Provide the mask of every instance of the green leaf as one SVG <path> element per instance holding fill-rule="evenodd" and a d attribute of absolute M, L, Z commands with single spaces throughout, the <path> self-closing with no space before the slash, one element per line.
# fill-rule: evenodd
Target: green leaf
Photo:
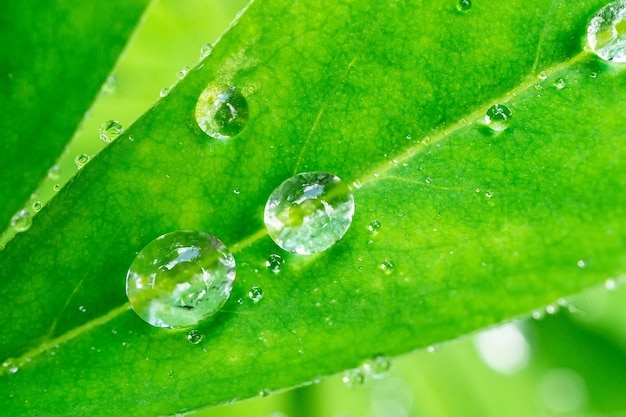
<path fill-rule="evenodd" d="M 3 48 L 3 57 L 0 66 L 0 90 L 2 97 L 0 104 L 0 131 L 4 134 L 0 147 L 0 230 L 4 230 L 13 214 L 21 208 L 68 142 L 127 41 L 148 1 L 144 0 L 129 2 L 122 1 L 90 3 L 79 3 L 63 0 L 33 4 L 21 1 L 5 1 L 0 22 L 0 43 Z"/>
<path fill-rule="evenodd" d="M 603 2 L 589 1 L 570 4 L 532 5 L 516 0 L 493 6 L 476 1 L 468 12 L 458 11 L 456 3 L 354 2 L 348 6 L 325 0 L 314 5 L 267 0 L 254 2 L 233 29 L 226 33 L 210 57 L 155 107 L 80 172 L 79 176 L 36 218 L 29 232 L 17 236 L 1 254 L 3 312 L 0 351 L 7 358 L 0 392 L 12 414 L 109 415 L 113 413 L 164 415 L 234 400 L 304 383 L 357 365 L 376 354 L 396 355 L 515 317 L 625 271 L 626 263 L 624 121 L 619 110 L 624 105 L 626 73 L 622 65 L 608 65 L 583 49 L 587 22 Z M 189 344 L 186 332 L 152 328 L 130 311 L 124 292 L 126 271 L 138 250 L 161 234 L 184 229 L 210 232 L 230 247 L 237 261 L 237 278 L 231 299 L 213 319 L 195 327 L 205 335 L 200 345 Z M 330 249 L 312 257 L 281 252 L 263 230 L 263 208 L 271 190 L 294 173 L 313 170 L 332 172 L 351 185 L 357 211 L 348 234 Z M 250 117 L 241 134 L 228 140 L 214 140 L 199 129 L 194 118 L 195 102 L 206 86 L 233 85 L 246 96 Z M 512 112 L 509 128 L 497 135 L 484 125 L 484 115 L 493 104 L 505 104 Z M 287 260 L 277 275 L 264 267 L 269 254 L 279 253 Z M 261 286 L 265 297 L 256 304 L 246 298 L 250 287 Z M 375 235 L 367 228 L 374 219 L 382 225 Z"/>

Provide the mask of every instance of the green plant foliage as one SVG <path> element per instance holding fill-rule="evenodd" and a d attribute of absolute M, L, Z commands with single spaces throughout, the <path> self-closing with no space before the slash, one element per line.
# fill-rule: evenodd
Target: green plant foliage
<path fill-rule="evenodd" d="M 275 0 L 255 1 L 204 62 L 87 166 L 35 219 L 30 230 L 17 236 L 1 253 L 3 310 L 0 354 L 12 358 L 2 370 L 0 392 L 12 414 L 109 415 L 115 413 L 150 415 L 171 414 L 244 398 L 304 383 L 355 366 L 376 355 L 396 355 L 515 317 L 623 272 L 626 266 L 624 141 L 626 123 L 618 110 L 623 105 L 626 73 L 620 64 L 609 65 L 583 49 L 587 23 L 602 1 L 539 5 L 516 0 L 494 6 L 475 1 L 470 10 L 460 11 L 455 2 L 373 2 L 293 4 Z M 186 331 L 161 330 L 147 325 L 130 310 L 124 292 L 126 271 L 139 250 L 159 235 L 176 230 L 201 230 L 215 235 L 230 247 L 238 263 L 233 296 L 214 318 L 195 327 L 205 336 L 199 344 L 189 344 Z M 273 188 L 295 173 L 314 170 L 333 173 L 351 185 L 357 211 L 347 235 L 327 251 L 309 257 L 282 252 L 263 231 L 263 207 Z M 197 125 L 194 114 L 198 97 L 206 87 L 233 86 L 247 98 L 249 118 L 240 134 L 224 141 L 208 137 Z M 512 111 L 505 130 L 495 132 L 485 124 L 485 113 L 496 103 Z M 271 254 L 280 254 L 285 260 L 277 275 L 265 266 Z M 253 285 L 263 288 L 264 297 L 256 304 L 246 296 Z"/>
<path fill-rule="evenodd" d="M 24 203 L 59 155 L 103 83 L 144 10 L 147 0 L 102 2 L 76 2 L 61 0 L 31 4 L 27 2 L 11 0 L 3 3 L 3 11 L 0 20 L 0 43 L 4 52 L 0 61 L 0 115 L 0 130 L 4 138 L 0 142 L 0 229 L 7 227 L 10 218 Z"/>

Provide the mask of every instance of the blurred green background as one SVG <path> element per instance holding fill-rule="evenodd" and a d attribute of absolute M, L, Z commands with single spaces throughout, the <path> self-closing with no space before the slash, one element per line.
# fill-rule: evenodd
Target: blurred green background
<path fill-rule="evenodd" d="M 566 300 L 555 300 L 554 304 L 506 325 L 391 359 L 390 371 L 377 379 L 366 374 L 363 383 L 344 384 L 344 375 L 331 376 L 320 382 L 301 388 L 271 395 L 260 394 L 259 398 L 201 411 L 198 416 L 330 417 L 499 416 L 626 416 L 626 289 L 620 286 L 623 277 L 614 277 L 603 287 L 595 288 Z M 92 107 L 58 165 L 58 169 L 43 182 L 37 199 L 45 201 L 54 194 L 53 185 L 67 181 L 76 171 L 73 158 L 79 154 L 96 155 L 105 145 L 99 138 L 99 125 L 108 120 L 117 120 L 125 127 L 156 103 L 163 88 L 172 88 L 178 79 L 176 74 L 185 67 L 193 68 L 198 62 L 201 47 L 216 40 L 247 2 L 242 0 L 160 0 L 151 4 L 143 21 Z"/>

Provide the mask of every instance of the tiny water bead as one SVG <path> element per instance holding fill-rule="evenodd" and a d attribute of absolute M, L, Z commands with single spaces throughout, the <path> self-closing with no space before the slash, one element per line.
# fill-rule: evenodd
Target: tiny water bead
<path fill-rule="evenodd" d="M 462 12 L 466 12 L 470 10 L 472 6 L 472 4 L 471 0 L 459 0 L 457 4 L 457 9 Z"/>
<path fill-rule="evenodd" d="M 266 266 L 269 270 L 275 274 L 278 274 L 280 271 L 280 269 L 285 262 L 281 255 L 277 254 L 270 254 L 266 262 Z"/>
<path fill-rule="evenodd" d="M 386 376 L 391 368 L 391 363 L 390 359 L 384 356 L 377 356 L 365 362 L 362 367 L 363 371 L 373 379 L 380 379 Z"/>
<path fill-rule="evenodd" d="M 390 274 L 393 272 L 395 266 L 393 262 L 391 260 L 387 259 L 380 264 L 380 268 L 384 273 L 389 275 Z"/>
<path fill-rule="evenodd" d="M 188 66 L 186 66 L 181 69 L 181 70 L 177 72 L 177 78 L 181 80 L 185 78 L 185 77 L 188 73 L 190 69 Z"/>
<path fill-rule="evenodd" d="M 99 137 L 103 142 L 108 143 L 112 142 L 116 138 L 123 132 L 123 128 L 121 124 L 117 121 L 113 120 L 108 120 L 100 125 L 99 132 Z"/>
<path fill-rule="evenodd" d="M 132 309 L 146 322 L 156 327 L 167 328 L 182 328 L 192 326 L 214 315 L 223 305 L 230 296 L 235 278 L 235 261 L 230 251 L 219 239 L 207 233 L 196 231 L 176 231 L 158 237 L 143 248 L 138 254 L 128 270 L 126 282 L 126 290 Z"/>
<path fill-rule="evenodd" d="M 192 330 L 188 332 L 187 338 L 190 343 L 196 345 L 200 343 L 203 339 L 204 335 L 198 330 Z"/>
<path fill-rule="evenodd" d="M 363 385 L 365 381 L 365 376 L 363 370 L 358 368 L 346 372 L 342 378 L 343 382 L 348 388 L 353 389 Z"/>
<path fill-rule="evenodd" d="M 108 77 L 106 81 L 102 87 L 102 92 L 105 94 L 110 95 L 114 94 L 117 88 L 117 80 L 116 76 L 112 75 Z"/>
<path fill-rule="evenodd" d="M 249 298 L 255 303 L 258 303 L 263 297 L 263 291 L 260 287 L 256 286 L 253 286 L 248 293 Z"/>
<path fill-rule="evenodd" d="M 626 62 L 626 0 L 619 0 L 608 4 L 598 11 L 589 24 L 587 34 L 587 38 L 590 49 L 599 57 L 604 60 L 615 62 Z"/>
<path fill-rule="evenodd" d="M 161 89 L 159 93 L 160 97 L 165 97 L 169 95 L 170 89 L 169 87 L 165 87 Z"/>
<path fill-rule="evenodd" d="M 495 104 L 490 107 L 487 111 L 485 115 L 485 121 L 486 125 L 490 127 L 493 131 L 500 132 L 506 130 L 509 126 L 512 115 L 512 111 L 506 105 L 500 104 Z"/>
<path fill-rule="evenodd" d="M 203 45 L 200 49 L 200 60 L 204 59 L 205 58 L 210 55 L 213 49 L 213 47 L 210 43 Z"/>
<path fill-rule="evenodd" d="M 43 202 L 38 200 L 34 202 L 33 201 L 32 207 L 35 212 L 36 212 L 40 211 L 43 207 Z"/>
<path fill-rule="evenodd" d="M 335 175 L 324 172 L 303 172 L 289 178 L 279 185 L 271 194 L 266 204 L 264 214 L 264 221 L 269 235 L 276 244 L 286 251 L 301 254 L 311 254 L 321 252 L 331 247 L 346 234 L 351 224 L 354 213 L 354 199 L 348 187 Z"/>
<path fill-rule="evenodd" d="M 78 154 L 74 159 L 75 164 L 78 169 L 82 169 L 89 161 L 91 157 L 87 154 L 81 153 L 83 154 Z"/>
<path fill-rule="evenodd" d="M 240 91 L 234 87 L 218 86 L 208 86 L 200 95 L 195 108 L 195 115 L 198 125 L 203 132 L 212 137 L 218 139 L 228 139 L 238 134 L 244 129 L 249 117 L 248 105 L 247 101 Z"/>
<path fill-rule="evenodd" d="M 379 220 L 373 220 L 368 224 L 367 228 L 373 235 L 377 235 L 382 226 Z"/>
<path fill-rule="evenodd" d="M 26 209 L 22 209 L 13 215 L 10 222 L 11 227 L 17 232 L 23 232 L 27 230 L 31 227 L 32 223 L 32 216 L 30 212 Z"/>

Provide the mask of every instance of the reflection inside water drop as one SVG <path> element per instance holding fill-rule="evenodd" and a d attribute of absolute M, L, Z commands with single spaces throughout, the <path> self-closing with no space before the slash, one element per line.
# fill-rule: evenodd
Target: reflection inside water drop
<path fill-rule="evenodd" d="M 587 38 L 590 49 L 600 58 L 607 61 L 618 62 L 626 62 L 626 0 L 620 0 L 610 3 L 599 10 L 591 20 L 588 27 L 588 34 Z"/>
<path fill-rule="evenodd" d="M 177 231 L 160 236 L 144 247 L 135 258 L 127 274 L 126 290 L 132 309 L 146 322 L 156 327 L 169 328 L 181 328 L 194 325 L 216 313 L 226 301 L 230 295 L 235 277 L 235 260 L 226 246 L 218 239 L 207 233 L 195 231 Z"/>
<path fill-rule="evenodd" d="M 228 139 L 240 133 L 244 128 L 248 120 L 249 114 L 247 101 L 240 91 L 234 87 L 214 86 L 208 86 L 200 95 L 196 104 L 195 113 L 196 120 L 200 129 L 210 136 L 217 139 Z"/>
<path fill-rule="evenodd" d="M 490 127 L 494 131 L 498 132 L 506 130 L 509 126 L 512 115 L 510 108 L 503 104 L 495 104 L 488 109 L 485 115 L 485 121 L 486 125 Z"/>

